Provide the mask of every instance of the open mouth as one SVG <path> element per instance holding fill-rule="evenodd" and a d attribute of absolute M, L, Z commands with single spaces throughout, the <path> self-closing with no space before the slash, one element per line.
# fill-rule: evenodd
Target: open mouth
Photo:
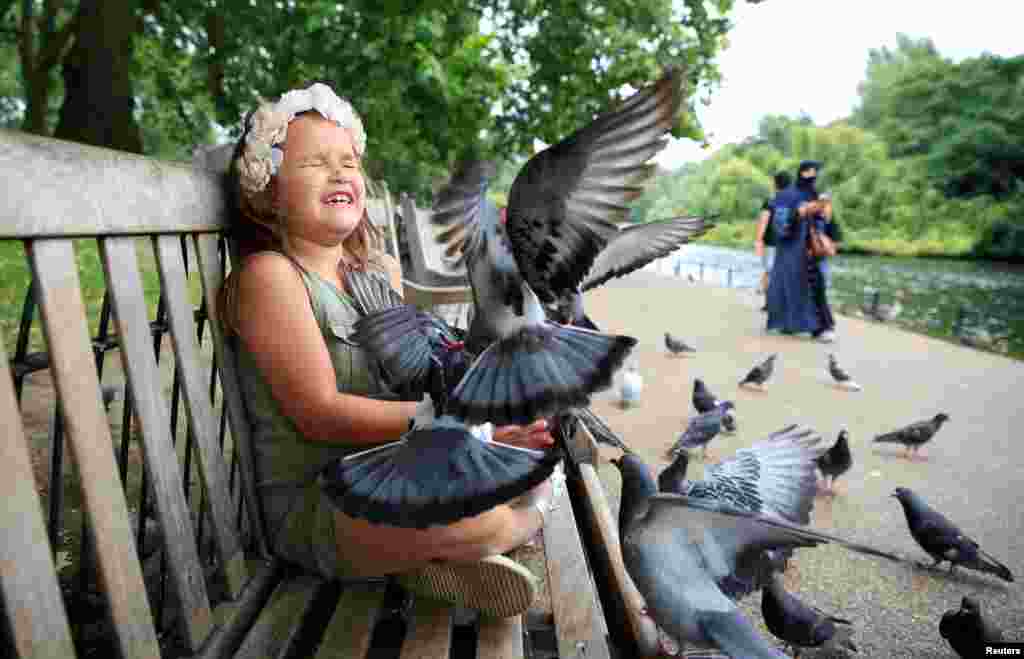
<path fill-rule="evenodd" d="M 341 191 L 332 193 L 325 198 L 324 203 L 328 205 L 336 205 L 345 206 L 352 205 L 355 200 L 354 196 L 348 192 Z"/>

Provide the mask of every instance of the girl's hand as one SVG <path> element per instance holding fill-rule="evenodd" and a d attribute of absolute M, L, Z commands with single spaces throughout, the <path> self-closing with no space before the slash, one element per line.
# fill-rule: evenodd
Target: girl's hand
<path fill-rule="evenodd" d="M 538 419 L 527 426 L 511 425 L 500 426 L 494 429 L 492 439 L 496 441 L 523 448 L 536 449 L 545 449 L 553 445 L 554 440 L 548 429 L 549 425 L 547 419 Z"/>

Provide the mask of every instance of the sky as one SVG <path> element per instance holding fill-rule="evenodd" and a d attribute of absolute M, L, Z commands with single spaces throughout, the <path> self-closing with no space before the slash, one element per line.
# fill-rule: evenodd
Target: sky
<path fill-rule="evenodd" d="M 795 117 L 805 111 L 819 126 L 848 115 L 858 102 L 857 85 L 864 79 L 869 49 L 885 46 L 894 49 L 899 32 L 915 38 L 930 37 L 941 55 L 957 61 L 987 52 L 1006 57 L 1024 54 L 1019 26 L 1024 24 L 1024 4 L 1015 0 L 971 0 L 967 2 L 943 2 L 939 0 L 768 0 L 754 6 L 742 0 L 736 0 L 729 47 L 718 54 L 718 65 L 723 78 L 707 107 L 697 102 L 697 114 L 710 138 L 710 148 L 704 149 L 691 140 L 674 140 L 654 161 L 672 170 L 688 161 L 701 160 L 725 144 L 741 141 L 756 132 L 759 120 L 768 113 Z M 799 66 L 803 79 L 813 81 L 805 90 L 787 94 L 773 94 L 774 77 Z M 795 34 L 815 25 L 821 26 L 821 39 L 803 40 Z"/>

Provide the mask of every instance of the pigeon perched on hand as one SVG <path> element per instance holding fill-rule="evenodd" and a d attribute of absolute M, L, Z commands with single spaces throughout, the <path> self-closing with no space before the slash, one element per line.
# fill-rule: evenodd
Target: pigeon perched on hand
<path fill-rule="evenodd" d="M 665 345 L 668 351 L 674 355 L 691 355 L 696 353 L 696 348 L 688 345 L 681 339 L 672 336 L 669 332 L 665 332 Z"/>
<path fill-rule="evenodd" d="M 842 428 L 833 446 L 817 459 L 817 465 L 826 480 L 826 493 L 834 494 L 834 480 L 849 470 L 852 465 L 852 455 L 848 441 L 848 431 Z"/>
<path fill-rule="evenodd" d="M 949 420 L 949 416 L 944 413 L 938 413 L 930 420 L 917 422 L 896 430 L 876 436 L 873 441 L 877 443 L 898 443 L 904 445 L 905 455 L 910 459 L 916 458 L 920 447 L 931 440 L 945 422 Z"/>
<path fill-rule="evenodd" d="M 823 613 L 820 609 L 808 605 L 793 595 L 785 591 L 780 576 L 774 576 L 771 581 L 762 588 L 761 610 L 767 628 L 775 636 L 794 649 L 793 657 L 799 657 L 801 648 L 842 648 L 854 652 L 858 651 L 851 639 L 852 623 L 848 620 Z"/>
<path fill-rule="evenodd" d="M 853 380 L 852 376 L 840 366 L 835 355 L 831 353 L 828 356 L 828 370 L 837 387 L 853 391 L 858 391 L 863 390 L 861 386 Z"/>
<path fill-rule="evenodd" d="M 940 619 L 939 628 L 940 634 L 957 653 L 961 658 L 968 659 L 979 656 L 986 644 L 1000 643 L 1003 639 L 1002 632 L 984 618 L 977 600 L 968 596 L 964 596 L 959 610 L 947 610 Z"/>
<path fill-rule="evenodd" d="M 766 387 L 767 383 L 774 372 L 774 367 L 778 354 L 773 354 L 765 360 L 751 369 L 750 371 L 739 384 L 739 386 L 757 388 L 763 391 Z"/>
<path fill-rule="evenodd" d="M 933 568 L 945 561 L 949 561 L 951 574 L 957 565 L 992 574 L 1008 582 L 1013 582 L 1014 578 L 1009 569 L 995 558 L 982 550 L 977 542 L 964 534 L 961 530 L 943 515 L 929 506 L 922 497 L 907 488 L 897 487 L 892 494 L 902 505 L 911 535 L 920 546 L 934 559 Z"/>
<path fill-rule="evenodd" d="M 643 379 L 638 370 L 638 366 L 635 362 L 628 365 L 622 376 L 620 388 L 620 402 L 623 407 L 628 407 L 638 403 L 643 387 Z"/>
<path fill-rule="evenodd" d="M 725 401 L 706 413 L 698 415 L 691 420 L 686 428 L 669 451 L 670 456 L 676 457 L 680 451 L 700 447 L 702 451 L 702 458 L 706 460 L 707 445 L 718 435 L 722 428 L 723 418 L 733 407 L 732 401 Z"/>
<path fill-rule="evenodd" d="M 632 455 L 613 462 L 621 471 L 624 513 L 620 514 L 620 535 L 624 562 L 628 573 L 646 602 L 645 613 L 674 638 L 683 642 L 715 645 L 733 657 L 748 659 L 781 659 L 786 656 L 758 633 L 734 601 L 723 592 L 719 583 L 733 575 L 745 557 L 770 549 L 789 549 L 833 542 L 857 552 L 899 561 L 898 557 L 867 546 L 849 542 L 835 536 L 697 498 L 657 493 L 657 485 L 649 468 Z"/>

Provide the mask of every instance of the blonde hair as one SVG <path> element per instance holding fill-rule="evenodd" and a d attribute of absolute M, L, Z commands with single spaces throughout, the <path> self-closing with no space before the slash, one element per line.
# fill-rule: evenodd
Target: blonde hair
<path fill-rule="evenodd" d="M 276 174 L 271 176 L 270 183 L 261 190 L 254 192 L 242 185 L 239 169 L 239 162 L 248 132 L 248 127 L 239 140 L 234 151 L 228 177 L 233 207 L 229 238 L 237 244 L 238 259 L 218 292 L 216 302 L 224 336 L 237 335 L 239 326 L 238 278 L 246 260 L 253 253 L 268 250 L 285 253 L 287 249 L 287 219 L 276 207 L 273 200 L 273 192 Z M 347 270 L 364 270 L 371 267 L 385 271 L 386 267 L 381 259 L 383 241 L 380 232 L 370 221 L 368 209 L 364 208 L 363 214 L 357 226 L 342 243 L 345 253 L 352 260 L 343 259 L 339 264 L 339 273 L 344 283 Z M 376 187 L 366 176 L 360 160 L 359 168 L 366 181 L 367 201 Z"/>

